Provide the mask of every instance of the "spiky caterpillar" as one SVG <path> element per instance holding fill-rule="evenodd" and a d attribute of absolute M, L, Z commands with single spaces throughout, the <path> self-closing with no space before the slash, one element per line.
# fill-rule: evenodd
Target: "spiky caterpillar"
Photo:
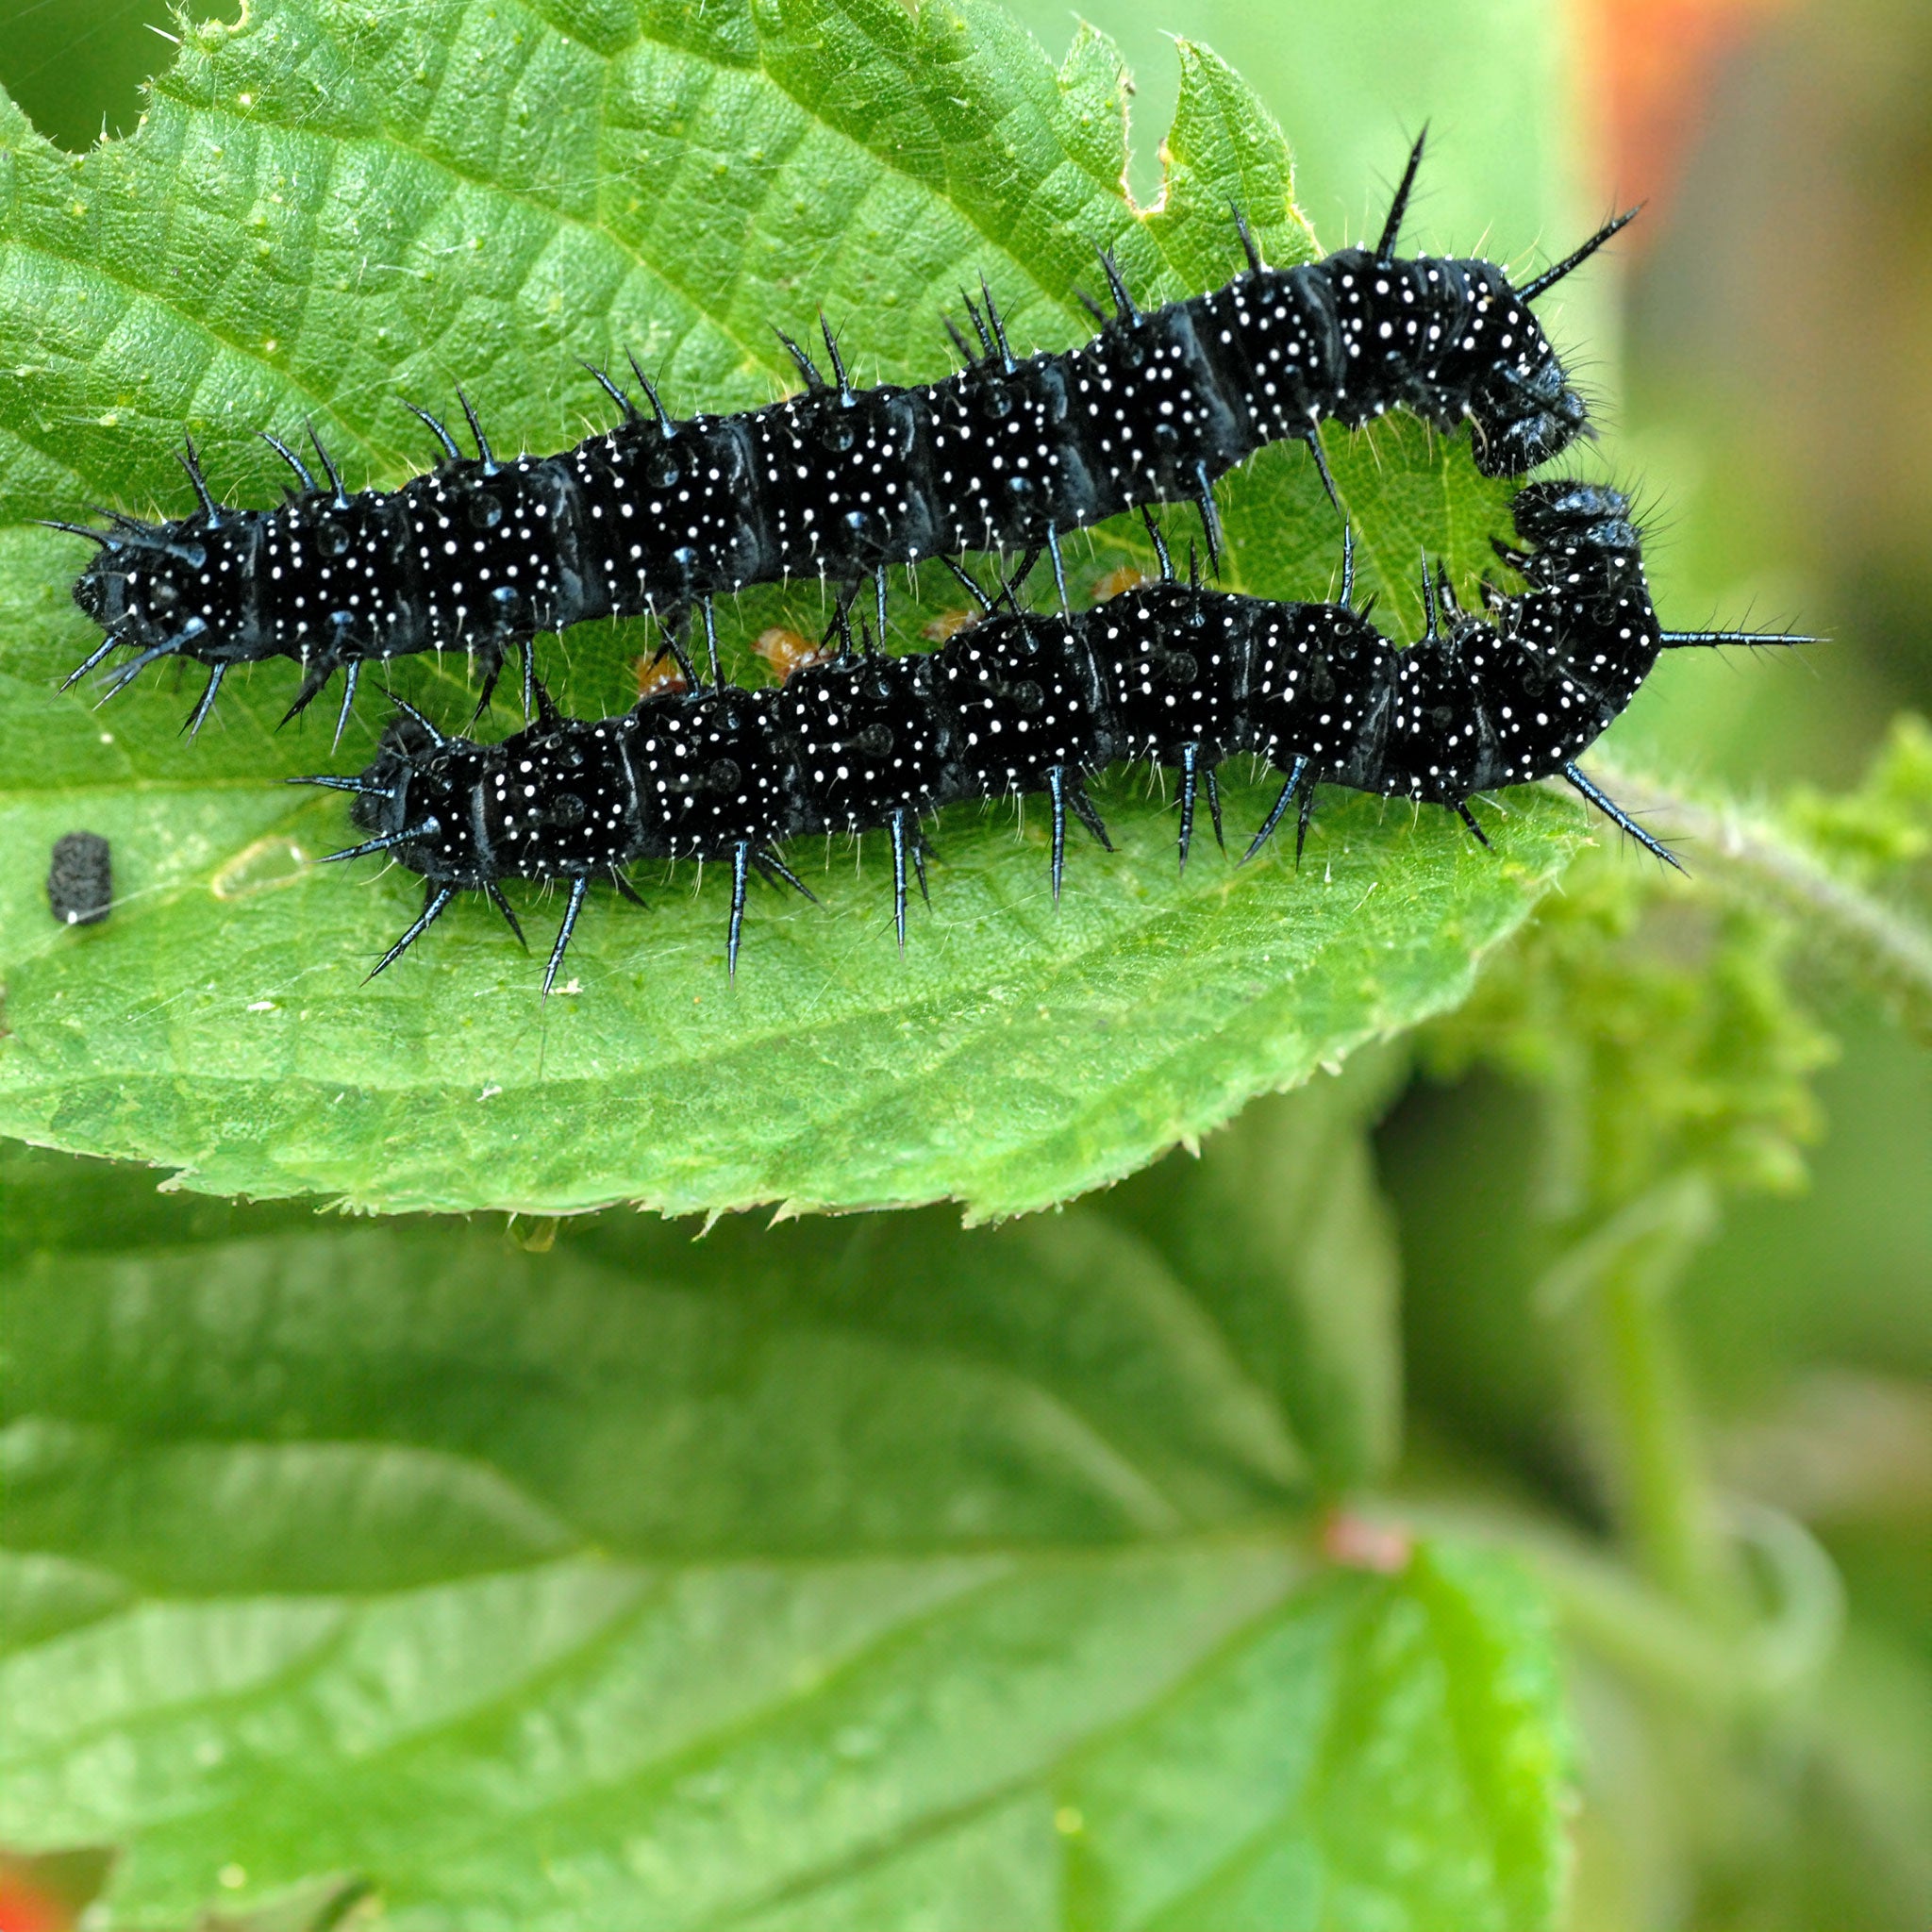
<path fill-rule="evenodd" d="M 389 725 L 376 759 L 358 776 L 300 780 L 356 792 L 355 822 L 373 836 L 335 858 L 385 852 L 426 880 L 426 908 L 374 970 L 399 958 L 464 889 L 485 891 L 522 938 L 499 882 L 508 877 L 568 880 L 571 893 L 542 984 L 551 989 L 591 882 L 601 874 L 635 899 L 622 868 L 637 860 L 693 858 L 729 864 L 733 882 L 726 957 L 735 973 L 748 879 L 754 870 L 805 891 L 774 848 L 802 833 L 886 831 L 891 843 L 898 938 L 905 944 L 908 862 L 925 890 L 922 820 L 953 801 L 1044 794 L 1051 806 L 1053 891 L 1060 891 L 1069 813 L 1108 842 L 1083 781 L 1117 760 L 1146 758 L 1180 771 L 1180 860 L 1186 864 L 1200 792 L 1221 837 L 1217 764 L 1251 753 L 1285 774 L 1276 802 L 1247 850 L 1252 857 L 1296 801 L 1304 836 L 1317 784 L 1330 783 L 1450 807 L 1482 839 L 1468 800 L 1486 790 L 1560 774 L 1657 856 L 1674 865 L 1671 853 L 1592 786 L 1574 761 L 1631 700 L 1663 647 L 1745 641 L 1745 633 L 1664 633 L 1653 611 L 1627 499 L 1600 486 L 1557 481 L 1525 487 L 1513 506 L 1523 550 L 1498 549 L 1528 587 L 1513 596 L 1489 586 L 1483 616 L 1460 611 L 1441 580 L 1424 586 L 1429 627 L 1414 647 L 1396 648 L 1352 602 L 1352 547 L 1345 543 L 1342 591 L 1337 603 L 1279 603 L 1199 589 L 1164 575 L 1075 616 L 998 608 L 931 653 L 895 658 L 850 650 L 758 691 L 727 685 L 647 696 L 625 715 L 593 722 L 562 719 L 544 698 L 537 724 L 494 746 L 444 736 L 410 708 Z"/>
<path fill-rule="evenodd" d="M 197 729 L 232 665 L 288 657 L 303 671 L 291 716 L 345 669 L 344 720 L 361 664 L 432 649 L 472 653 L 489 695 L 509 648 L 590 618 L 659 614 L 675 635 L 716 593 L 794 577 L 823 577 L 851 592 L 889 566 L 988 548 L 1048 554 L 1065 592 L 1059 543 L 1069 532 L 1149 502 L 1193 501 L 1218 550 L 1212 482 L 1269 441 L 1302 439 L 1322 461 L 1317 431 L 1324 418 L 1356 427 L 1398 408 L 1446 429 L 1471 422 L 1480 468 L 1516 475 L 1559 451 L 1586 427 L 1586 411 L 1528 306 L 1630 219 L 1623 216 L 1519 291 L 1487 260 L 1394 257 L 1399 228 L 1423 147 L 1418 141 L 1376 249 L 1352 248 L 1290 270 L 1267 269 L 1242 224 L 1249 268 L 1223 288 L 1142 313 L 1105 256 L 1116 309 L 1083 349 L 1015 358 L 991 299 L 968 307 L 979 340 L 962 373 L 926 387 L 854 389 L 827 328 L 833 382 L 791 341 L 807 392 L 752 412 L 674 421 L 641 374 L 649 412 L 594 370 L 625 420 L 563 455 L 498 461 L 464 400 L 479 455 L 473 461 L 425 411 L 448 460 L 394 491 L 350 491 L 318 442 L 326 489 L 287 445 L 270 437 L 301 485 L 279 508 L 237 510 L 216 504 L 190 444 L 185 463 L 201 505 L 192 516 L 156 526 L 112 512 L 110 531 L 62 524 L 100 544 L 74 595 L 108 634 L 73 676 L 127 646 L 109 691 L 170 656 L 207 664 L 210 678 L 188 723 Z"/>

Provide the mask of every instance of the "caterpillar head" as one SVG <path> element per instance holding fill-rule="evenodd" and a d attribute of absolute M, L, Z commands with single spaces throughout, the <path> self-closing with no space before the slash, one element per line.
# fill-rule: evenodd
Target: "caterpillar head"
<path fill-rule="evenodd" d="M 81 609 L 120 641 L 141 648 L 194 643 L 192 655 L 204 662 L 219 661 L 221 579 L 232 577 L 232 559 L 217 553 L 225 546 L 210 538 L 225 538 L 227 532 L 198 529 L 199 518 L 176 526 L 145 526 L 124 519 L 115 534 L 99 536 L 101 547 L 75 582 L 73 596 Z"/>
<path fill-rule="evenodd" d="M 1520 309 L 1510 318 L 1523 332 L 1522 352 L 1514 361 L 1497 363 L 1478 383 L 1470 400 L 1470 413 L 1475 427 L 1474 458 L 1479 471 L 1491 476 L 1521 475 L 1557 454 L 1580 435 L 1590 434 L 1587 402 L 1569 383 L 1559 361 L 1533 317 Z"/>
<path fill-rule="evenodd" d="M 1579 434 L 1590 434 L 1587 406 L 1574 389 L 1536 319 L 1531 305 L 1587 260 L 1634 219 L 1639 209 L 1633 208 L 1607 222 L 1568 256 L 1515 289 L 1490 264 L 1479 265 L 1502 308 L 1499 347 L 1512 352 L 1508 360 L 1496 362 L 1478 385 L 1470 408 L 1478 428 L 1475 458 L 1485 475 L 1520 475 L 1557 454 Z"/>
<path fill-rule="evenodd" d="M 1627 496 L 1608 487 L 1554 478 L 1526 485 L 1513 500 L 1512 514 L 1518 534 L 1530 548 L 1530 555 L 1518 564 L 1530 582 L 1553 587 L 1575 571 L 1581 559 L 1594 570 L 1636 565 L 1641 555 L 1640 535 L 1632 517 L 1632 507 Z"/>
<path fill-rule="evenodd" d="M 399 862 L 435 883 L 475 888 L 493 875 L 477 843 L 469 805 L 483 750 L 465 739 L 445 737 L 411 708 L 403 707 L 385 727 L 375 759 L 354 779 L 338 783 L 356 793 L 351 819 L 369 838 L 354 852 L 391 851 Z"/>

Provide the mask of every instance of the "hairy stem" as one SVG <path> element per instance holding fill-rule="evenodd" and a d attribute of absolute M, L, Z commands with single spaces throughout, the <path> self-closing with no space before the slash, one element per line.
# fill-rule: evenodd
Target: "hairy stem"
<path fill-rule="evenodd" d="M 1663 831 L 1681 834 L 1693 842 L 1692 869 L 1757 904 L 1769 903 L 1808 929 L 1852 954 L 1877 988 L 1900 1000 L 1917 1023 L 1932 1023 L 1932 932 L 1895 908 L 1843 878 L 1789 838 L 1772 819 L 1732 803 L 1714 803 L 1689 796 L 1595 757 L 1593 773 L 1618 802 L 1639 816 L 1656 815 Z"/>
<path fill-rule="evenodd" d="M 1693 1173 L 1664 1183 L 1624 1207 L 1572 1247 L 1542 1280 L 1536 1299 L 1545 1313 L 1556 1316 L 1571 1306 L 1580 1313 L 1591 1407 L 1597 1412 L 1597 1450 L 1621 1531 L 1635 1565 L 1658 1589 L 1700 1613 L 1726 1622 L 1739 1610 L 1738 1581 L 1705 1469 L 1691 1399 L 1668 1303 L 1690 1258 L 1716 1228 L 1718 1209 L 1713 1189 L 1704 1176 Z"/>
<path fill-rule="evenodd" d="M 1726 1558 L 1703 1466 L 1693 1416 L 1668 1308 L 1641 1263 L 1611 1267 L 1599 1285 L 1591 1311 L 1599 1372 L 1606 1386 L 1610 1457 L 1624 1531 L 1640 1570 L 1667 1593 L 1701 1610 L 1718 1613 L 1730 1607 Z"/>

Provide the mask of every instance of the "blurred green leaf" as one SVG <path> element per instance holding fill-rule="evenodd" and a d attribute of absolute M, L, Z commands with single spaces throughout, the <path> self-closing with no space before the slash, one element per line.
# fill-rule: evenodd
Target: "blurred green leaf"
<path fill-rule="evenodd" d="M 0 1843 L 122 1843 L 110 1924 L 164 1924 L 245 1874 L 237 1903 L 323 1870 L 364 1874 L 401 1927 L 500 1919 L 533 1928 L 714 1925 L 1528 1927 L 1549 1923 L 1558 1873 L 1563 1755 L 1552 1654 L 1539 1602 L 1506 1561 L 1424 1545 L 1395 1577 L 1323 1565 L 1296 1528 L 1303 1459 L 1271 1391 L 1150 1249 L 1091 1208 L 994 1233 L 962 1234 L 936 1214 L 754 1232 L 726 1224 L 699 1244 L 643 1222 L 598 1224 L 541 1257 L 452 1230 L 320 1233 L 93 1260 L 40 1254 L 4 1279 L 8 1361 L 0 1440 L 11 1572 L 45 1585 L 0 1664 Z"/>
<path fill-rule="evenodd" d="M 1330 246 L 1376 233 L 1408 144 L 1426 123 L 1431 157 L 1411 213 L 1412 239 L 1436 252 L 1465 253 L 1479 242 L 1504 259 L 1526 262 L 1537 246 L 1555 251 L 1604 213 L 1578 132 L 1572 76 L 1578 23 L 1535 0 L 1439 0 L 1423 14 L 1407 0 L 1323 0 L 1288 13 L 1255 0 L 1102 0 L 1084 14 L 1119 44 L 1135 75 L 1132 181 L 1143 199 L 1158 192 L 1158 140 L 1174 100 L 1178 75 L 1174 39 L 1210 42 L 1293 135 L 1297 202 Z M 1566 340 L 1599 342 L 1613 321 L 1613 269 L 1566 286 L 1562 297 Z M 1071 14 L 1060 0 L 1008 0 L 1018 18 L 1050 47 L 1065 38 Z"/>
<path fill-rule="evenodd" d="M 194 1923 L 193 1932 L 332 1932 L 349 1921 L 368 1924 L 375 1914 L 356 1912 L 357 1907 L 372 1904 L 366 1882 L 350 1874 L 324 1874 L 298 1884 L 258 1906 L 238 1913 L 210 1908 L 203 1910 Z"/>
<path fill-rule="evenodd" d="M 273 493 L 275 459 L 252 437 L 314 421 L 358 475 L 397 481 L 424 453 L 403 395 L 433 402 L 463 380 L 500 441 L 553 449 L 578 437 L 595 395 L 575 360 L 638 351 L 679 408 L 760 404 L 787 378 L 772 325 L 806 331 L 823 303 L 867 378 L 939 373 L 938 310 L 985 271 L 1021 344 L 1062 345 L 1086 333 L 1074 291 L 1107 242 L 1148 299 L 1214 283 L 1240 259 L 1226 205 L 1239 198 L 1280 260 L 1314 247 L 1291 202 L 1288 148 L 1253 94 L 1205 49 L 1186 46 L 1165 202 L 1143 216 L 1122 198 L 1124 79 L 1109 42 L 1084 31 L 1058 70 L 997 9 L 767 0 L 694 10 L 603 0 L 370 8 L 342 0 L 262 0 L 241 28 L 195 27 L 140 135 L 75 159 L 48 148 L 16 114 L 0 137 L 0 739 L 1 1128 L 48 1144 L 155 1161 L 208 1192 L 331 1195 L 385 1211 L 499 1206 L 554 1214 L 625 1198 L 678 1211 L 772 1201 L 837 1208 L 958 1197 L 978 1216 L 1032 1209 L 1119 1176 L 1244 1103 L 1464 997 L 1476 961 L 1518 924 L 1572 849 L 1574 810 L 1535 794 L 1512 808 L 1491 859 L 1444 816 L 1324 800 L 1306 866 L 1202 855 L 1177 877 L 1171 816 L 1125 779 L 1103 789 L 1119 852 L 1081 851 L 1061 907 L 1047 896 L 1043 823 L 960 810 L 942 822 L 936 903 L 902 962 L 890 942 L 890 868 L 827 855 L 826 909 L 760 898 L 736 985 L 723 975 L 724 882 L 678 874 L 646 915 L 600 904 L 579 933 L 569 994 L 540 1003 L 537 974 L 482 908 L 456 912 L 400 971 L 360 983 L 416 905 L 408 877 L 309 870 L 347 831 L 341 800 L 290 792 L 277 780 L 332 761 L 317 733 L 273 733 L 293 667 L 258 667 L 192 747 L 175 738 L 185 694 L 147 683 L 98 714 L 53 687 L 88 646 L 89 626 L 65 600 L 79 546 L 27 519 L 180 499 L 171 450 L 192 426 L 222 483 L 251 502 Z M 1332 449 L 1383 611 L 1413 617 L 1415 559 L 1424 544 L 1473 575 L 1508 492 L 1475 476 L 1465 449 L 1394 424 Z M 1304 454 L 1274 451 L 1228 489 L 1229 583 L 1279 594 L 1324 594 L 1338 563 L 1336 529 Z M 46 849 L 77 824 L 111 837 L 123 902 L 101 928 L 56 929 L 41 903 Z M 545 647 L 562 698 L 582 712 L 623 706 L 644 628 L 630 625 Z M 817 589 L 751 592 L 725 615 L 733 665 L 766 624 L 822 625 Z M 399 666 L 398 686 L 443 717 L 463 715 L 456 664 Z M 1108 529 L 1075 571 L 1083 599 L 1105 570 L 1145 557 L 1145 538 Z M 951 595 L 931 572 L 894 598 L 908 638 Z M 1264 787 L 1231 785 L 1237 833 L 1266 809 Z M 335 762 L 366 757 L 375 707 Z"/>
<path fill-rule="evenodd" d="M 124 1254 L 148 1247 L 177 1247 L 188 1243 L 312 1227 L 314 1209 L 308 1204 L 241 1205 L 170 1188 L 151 1171 L 98 1159 L 76 1158 L 0 1140 L 0 1270 L 19 1265 L 36 1252 Z"/>
<path fill-rule="evenodd" d="M 1825 794 L 1811 787 L 1799 788 L 1782 806 L 1783 817 L 1822 852 L 1847 869 L 1862 885 L 1908 877 L 1932 856 L 1932 729 L 1924 719 L 1905 714 L 1893 721 L 1889 738 L 1874 760 L 1864 783 L 1846 794 Z"/>
<path fill-rule="evenodd" d="M 1429 1031 L 1424 1048 L 1437 1071 L 1453 1074 L 1478 1061 L 1497 1066 L 1540 1090 L 1544 1110 L 1540 1207 L 1574 1235 L 1688 1172 L 1736 1189 L 1792 1190 L 1803 1183 L 1802 1148 L 1819 1130 L 1808 1077 L 1832 1056 L 1832 1044 L 1793 993 L 1785 966 L 1792 945 L 1790 929 L 1760 903 L 1715 900 L 1709 891 L 1644 876 L 1609 852 L 1574 870 L 1565 893 L 1484 980 L 1474 1002 Z"/>
<path fill-rule="evenodd" d="M 1407 1054 L 1386 1048 L 1357 1055 L 1340 1077 L 1256 1103 L 1229 1129 L 1203 1142 L 1194 1160 L 1170 1164 L 1165 1190 L 1137 1190 L 1119 1204 L 1222 1324 L 1240 1353 L 1292 1420 L 1321 1485 L 1343 1491 L 1387 1476 L 1398 1448 L 1402 1391 L 1397 1307 L 1402 1271 L 1392 1221 L 1377 1183 L 1365 1133 L 1407 1072 Z"/>

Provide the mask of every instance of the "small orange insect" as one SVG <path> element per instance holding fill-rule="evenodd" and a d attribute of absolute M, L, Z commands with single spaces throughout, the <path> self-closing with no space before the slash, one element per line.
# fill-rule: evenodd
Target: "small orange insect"
<path fill-rule="evenodd" d="M 644 653 L 635 660 L 634 671 L 640 698 L 682 692 L 690 688 L 682 670 L 673 656 L 667 652 Z"/>
<path fill-rule="evenodd" d="M 795 631 L 780 626 L 772 626 L 761 632 L 752 644 L 753 652 L 767 664 L 781 684 L 798 671 L 827 660 L 837 655 Z"/>

